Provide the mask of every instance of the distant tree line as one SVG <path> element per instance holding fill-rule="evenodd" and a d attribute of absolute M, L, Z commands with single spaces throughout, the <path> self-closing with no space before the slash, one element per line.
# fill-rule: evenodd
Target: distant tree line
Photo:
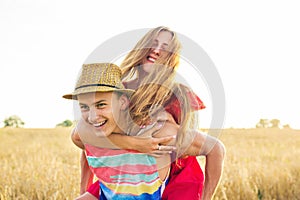
<path fill-rule="evenodd" d="M 260 119 L 258 123 L 256 124 L 256 128 L 290 128 L 290 126 L 288 124 L 282 125 L 279 119 L 270 119 L 272 120 L 266 119 Z M 21 118 L 15 115 L 13 115 L 9 117 L 5 119 L 4 118 L 3 124 L 4 122 L 4 127 L 10 127 L 19 128 L 24 126 L 25 124 L 25 122 L 21 120 Z M 75 123 L 72 121 L 67 119 L 62 122 L 57 124 L 56 127 L 70 127 Z"/>
<path fill-rule="evenodd" d="M 73 123 L 72 121 L 67 119 L 68 120 L 65 120 L 62 122 L 56 125 L 56 127 L 70 127 L 74 124 Z"/>
<path fill-rule="evenodd" d="M 5 119 L 4 118 L 3 124 L 4 122 L 4 127 L 12 127 L 19 128 L 24 126 L 25 124 L 21 119 L 21 118 L 15 115 L 9 117 Z"/>
<path fill-rule="evenodd" d="M 4 119 L 3 124 L 4 122 L 4 127 L 7 127 L 20 128 L 24 127 L 25 123 L 21 118 L 16 115 L 13 115 L 9 117 Z M 55 126 L 58 127 L 69 127 L 73 125 L 73 122 L 72 121 L 67 119 L 60 123 Z"/>
<path fill-rule="evenodd" d="M 256 124 L 256 128 L 290 128 L 290 126 L 288 124 L 282 125 L 280 121 L 281 120 L 275 119 L 270 119 L 272 120 L 266 119 L 260 119 L 258 123 Z"/>

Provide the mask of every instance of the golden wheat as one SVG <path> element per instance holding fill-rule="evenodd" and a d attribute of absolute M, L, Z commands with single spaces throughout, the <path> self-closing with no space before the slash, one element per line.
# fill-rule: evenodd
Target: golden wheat
<path fill-rule="evenodd" d="M 274 129 L 241 129 L 237 130 L 229 129 L 223 131 L 220 138 L 226 146 L 227 152 L 224 171 L 221 182 L 214 199 L 240 199 L 245 200 L 249 199 L 280 200 L 293 200 L 300 199 L 300 147 L 300 131 L 288 129 Z"/>
<path fill-rule="evenodd" d="M 1 144 L 0 151 L 0 157 L 1 163 L 0 168 L 1 172 L 0 177 L 0 200 L 20 199 L 24 200 L 43 199 L 74 199 L 79 193 L 79 175 L 80 171 L 79 164 L 79 149 L 72 144 L 69 134 L 70 130 L 61 128 L 55 129 L 2 129 L 0 133 Z"/>
<path fill-rule="evenodd" d="M 299 159 L 300 155 L 300 131 L 288 129 L 227 129 L 222 131 L 220 138 L 225 144 L 227 151 L 225 163 L 224 172 L 219 186 L 214 197 L 215 200 L 226 199 L 271 199 L 300 199 L 300 163 Z M 0 138 L 1 142 L 0 151 L 0 168 L 1 172 L 0 177 L 0 200 L 6 200 L 17 199 L 21 200 L 44 199 L 56 200 L 65 199 L 74 199 L 79 193 L 79 187 L 80 169 L 79 165 L 80 151 L 71 141 L 69 133 L 70 129 L 63 128 L 49 129 L 12 129 L 6 128 L 0 130 Z"/>

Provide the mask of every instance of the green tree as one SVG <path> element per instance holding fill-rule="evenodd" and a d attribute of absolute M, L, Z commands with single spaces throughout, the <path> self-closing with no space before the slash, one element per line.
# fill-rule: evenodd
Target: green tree
<path fill-rule="evenodd" d="M 279 128 L 280 126 L 280 120 L 276 119 L 273 119 L 269 122 L 271 123 L 271 127 L 274 128 Z"/>
<path fill-rule="evenodd" d="M 56 125 L 58 127 L 69 127 L 73 125 L 73 122 L 72 121 L 67 119 L 68 120 L 65 120 L 62 122 Z"/>
<path fill-rule="evenodd" d="M 271 126 L 270 121 L 271 120 L 265 119 L 260 119 L 260 121 L 256 124 L 256 128 L 269 128 Z"/>
<path fill-rule="evenodd" d="M 270 119 L 260 119 L 260 121 L 256 124 L 256 128 L 281 128 L 282 126 L 280 120 L 276 119 L 268 120 Z M 287 126 L 289 127 L 288 124 Z"/>
<path fill-rule="evenodd" d="M 290 125 L 289 124 L 285 124 L 284 126 L 283 124 L 283 128 L 288 129 L 290 129 Z"/>
<path fill-rule="evenodd" d="M 4 121 L 4 127 L 13 127 L 17 128 L 22 127 L 26 124 L 20 119 L 21 118 L 15 115 L 14 115 L 12 116 L 11 116 L 5 119 L 4 119 L 3 123 Z"/>

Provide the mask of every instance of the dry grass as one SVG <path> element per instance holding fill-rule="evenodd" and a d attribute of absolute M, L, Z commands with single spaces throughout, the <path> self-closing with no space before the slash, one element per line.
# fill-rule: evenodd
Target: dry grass
<path fill-rule="evenodd" d="M 229 129 L 224 130 L 220 138 L 226 146 L 227 152 L 227 157 L 225 163 L 224 173 L 219 187 L 214 199 L 245 199 L 288 200 L 293 200 L 300 199 L 300 131 L 285 129 L 246 129 L 234 130 Z"/>
<path fill-rule="evenodd" d="M 0 158 L 1 162 L 0 169 L 0 200 L 20 199 L 24 200 L 43 199 L 47 200 L 56 199 L 74 199 L 79 193 L 79 175 L 80 171 L 79 164 L 79 149 L 74 146 L 70 139 L 69 130 L 61 128 L 55 129 L 0 129 L 0 138 L 1 142 L 0 151 Z"/>
<path fill-rule="evenodd" d="M 226 199 L 300 199 L 300 131 L 289 130 L 265 129 L 240 129 L 238 130 L 232 129 L 223 130 L 220 138 L 226 146 L 227 150 L 227 155 L 224 172 L 221 182 L 215 196 L 214 200 Z M 79 161 L 80 153 L 79 149 L 72 144 L 69 135 L 69 129 L 58 128 L 56 129 L 0 129 L 0 138 L 1 142 L 0 151 L 0 168 L 1 172 L 0 177 L 0 200 L 18 199 L 22 200 L 29 199 L 74 199 L 79 193 Z"/>

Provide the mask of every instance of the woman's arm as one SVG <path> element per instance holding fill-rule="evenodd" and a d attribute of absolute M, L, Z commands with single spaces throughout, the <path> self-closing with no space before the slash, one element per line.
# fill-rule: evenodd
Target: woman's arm
<path fill-rule="evenodd" d="M 162 154 L 167 153 L 176 149 L 174 146 L 164 146 L 164 151 L 157 152 L 159 144 L 165 144 L 169 142 L 174 138 L 173 136 L 169 136 L 160 138 L 149 137 L 129 136 L 121 135 L 117 134 L 113 134 L 109 136 L 109 140 L 116 146 L 117 146 L 122 149 L 131 149 L 136 150 L 143 153 L 154 154 L 158 154 L 156 153 Z M 150 132 L 154 130 L 149 130 Z"/>
<path fill-rule="evenodd" d="M 155 138 L 151 135 L 156 132 L 161 128 L 160 124 L 149 129 L 139 136 L 130 136 L 118 134 L 112 134 L 107 137 L 99 137 L 94 134 L 92 129 L 82 120 L 80 120 L 77 125 L 76 131 L 72 135 L 72 139 L 75 144 L 81 148 L 82 148 L 82 144 L 81 139 L 83 139 L 87 143 L 101 148 L 124 149 L 130 149 L 139 151 L 143 153 L 155 154 L 157 153 L 158 145 L 161 144 L 170 142 L 174 137 L 170 136 L 159 138 Z M 176 147 L 170 146 L 164 146 L 164 151 L 158 153 L 164 153 L 174 151 Z M 80 132 L 80 138 L 78 132 Z"/>

